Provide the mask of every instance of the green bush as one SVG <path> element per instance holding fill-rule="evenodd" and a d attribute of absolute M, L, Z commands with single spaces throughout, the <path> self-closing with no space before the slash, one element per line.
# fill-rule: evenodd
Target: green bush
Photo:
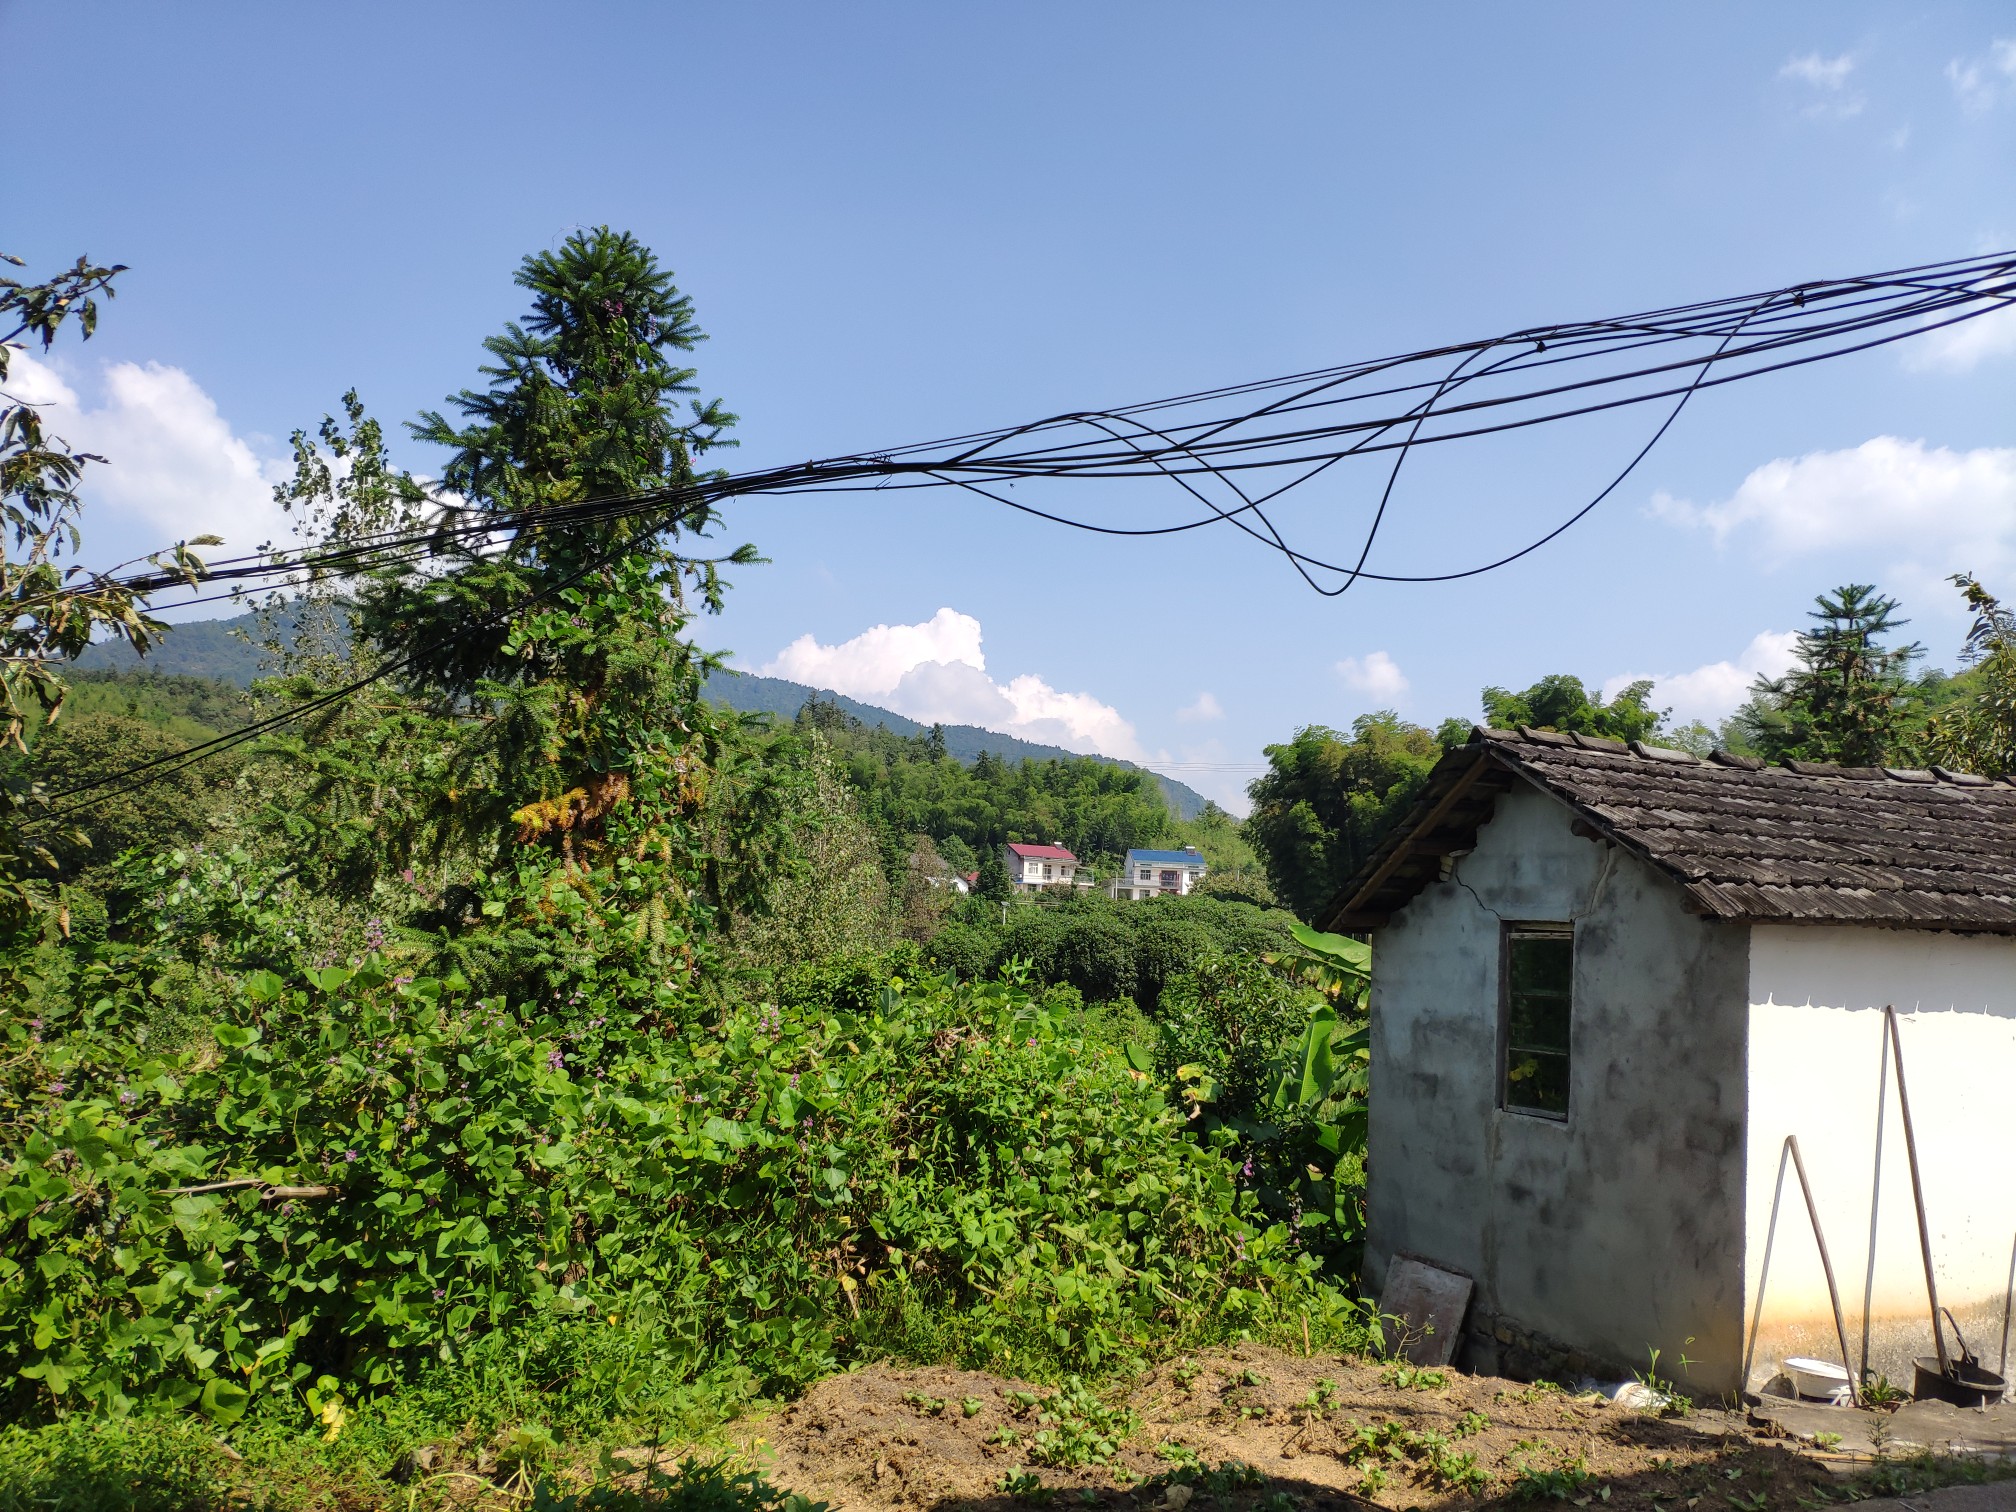
<path fill-rule="evenodd" d="M 1240 1181 L 1267 1214 L 1287 1223 L 1296 1243 L 1323 1257 L 1327 1269 L 1342 1276 L 1355 1270 L 1363 1230 L 1364 1142 L 1368 1052 L 1363 1020 L 1340 1020 L 1330 1000 L 1286 963 L 1272 967 L 1255 957 L 1205 953 L 1171 981 L 1162 995 L 1154 1062 L 1165 1083 L 1194 1106 L 1204 1136 L 1221 1139 L 1238 1164 Z"/>
<path fill-rule="evenodd" d="M 1027 962 L 1032 979 L 1043 984 L 1069 983 L 1091 1003 L 1130 999 L 1153 1015 L 1168 982 L 1205 954 L 1258 954 L 1292 949 L 1291 915 L 1222 898 L 1188 897 L 1125 902 L 1092 895 L 1011 907 L 1005 926 L 976 909 L 967 920 L 946 925 L 924 948 L 925 957 L 937 970 L 954 972 L 963 980 L 985 980 L 999 973 L 1012 959 Z"/>
<path fill-rule="evenodd" d="M 735 1472 L 722 1462 L 705 1462 L 690 1458 L 682 1462 L 674 1476 L 652 1467 L 646 1472 L 646 1484 L 635 1489 L 604 1484 L 580 1491 L 557 1489 L 544 1482 L 535 1486 L 527 1512 L 828 1512 L 830 1504 L 777 1490 L 758 1472 Z"/>
<path fill-rule="evenodd" d="M 8 1426 L 0 1429 L 0 1512 L 209 1512 L 226 1504 L 229 1487 L 221 1472 L 226 1462 L 200 1420 L 97 1419 L 72 1416 L 42 1427 Z"/>
<path fill-rule="evenodd" d="M 1178 1340 L 1309 1316 L 1317 1328 L 1350 1327 L 1354 1312 L 1241 1190 L 1224 1156 L 1181 1135 L 1185 1120 L 1110 1047 L 1084 1040 L 1080 1014 L 1003 982 L 980 987 L 888 981 L 870 1005 L 812 998 L 732 1011 L 710 1028 L 680 1023 L 670 989 L 640 1008 L 586 993 L 517 1007 L 473 997 L 457 980 L 391 981 L 373 958 L 362 969 L 324 968 L 293 982 L 255 972 L 198 1044 L 155 1053 L 128 1032 L 148 1003 L 114 983 L 63 1022 L 13 1022 L 5 1098 L 13 1111 L 0 1178 L 0 1352 L 22 1363 L 4 1401 L 16 1417 L 81 1400 L 109 1410 L 192 1406 L 230 1423 L 258 1396 L 310 1391 L 337 1401 L 467 1357 L 492 1336 L 537 1325 L 610 1343 L 576 1350 L 567 1368 L 617 1402 L 739 1368 L 768 1390 L 790 1389 L 865 1353 L 922 1348 L 1034 1371 L 1099 1368 Z"/>
<path fill-rule="evenodd" d="M 924 953 L 935 970 L 951 974 L 963 982 L 985 981 L 995 974 L 1001 953 L 1001 930 L 993 925 L 954 921 L 947 925 L 931 938 Z"/>

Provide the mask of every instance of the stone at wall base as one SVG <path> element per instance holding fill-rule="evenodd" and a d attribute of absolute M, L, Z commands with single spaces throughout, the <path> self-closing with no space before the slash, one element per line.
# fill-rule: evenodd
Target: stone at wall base
<path fill-rule="evenodd" d="M 1585 1377 L 1601 1381 L 1631 1380 L 1633 1371 L 1620 1363 L 1564 1344 L 1507 1316 L 1486 1314 L 1473 1306 L 1456 1358 L 1458 1367 L 1476 1374 L 1499 1375 L 1522 1382 L 1545 1380 L 1571 1386 Z"/>

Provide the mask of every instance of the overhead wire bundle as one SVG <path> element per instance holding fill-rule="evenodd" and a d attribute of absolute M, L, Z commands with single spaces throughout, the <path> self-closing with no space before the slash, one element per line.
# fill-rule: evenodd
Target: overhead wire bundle
<path fill-rule="evenodd" d="M 743 473 L 710 475 L 692 483 L 517 514 L 445 502 L 428 527 L 207 562 L 197 579 L 201 603 L 493 548 L 501 541 L 627 519 L 669 526 L 739 497 L 950 488 L 1070 528 L 1123 537 L 1162 536 L 1227 525 L 1282 556 L 1315 592 L 1336 597 L 1363 580 L 1402 583 L 1445 582 L 1493 571 L 1541 548 L 1588 515 L 1641 464 L 1696 393 L 1890 344 L 2016 306 L 2016 251 L 1778 288 L 1627 315 L 1526 328 L 1482 339 L 1107 409 L 1069 412 L 1014 426 Z M 1367 564 L 1397 494 L 1401 469 L 1414 451 L 1644 405 L 1658 406 L 1661 417 L 1643 444 L 1592 498 L 1518 549 L 1481 563 L 1430 573 L 1375 572 Z M 1382 458 L 1384 480 L 1362 541 L 1350 562 L 1327 560 L 1290 542 L 1267 507 L 1350 458 Z M 1194 505 L 1181 519 L 1124 527 L 1047 509 L 1002 491 L 1025 480 L 1161 480 Z M 57 795 L 75 800 L 109 785 L 118 791 L 326 706 L 401 670 L 395 661 L 348 687 L 154 765 Z M 179 571 L 99 577 L 153 595 L 187 583 Z M 559 590 L 550 587 L 506 612 L 519 613 Z M 495 613 L 469 625 L 469 634 L 494 627 Z"/>

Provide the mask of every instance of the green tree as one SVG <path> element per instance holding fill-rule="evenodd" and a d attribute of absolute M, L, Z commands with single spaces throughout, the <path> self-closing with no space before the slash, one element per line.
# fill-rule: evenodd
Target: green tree
<path fill-rule="evenodd" d="M 772 875 L 759 911 L 735 923 L 728 956 L 734 965 L 771 968 L 872 952 L 886 946 L 891 939 L 890 894 L 874 837 L 859 816 L 855 795 L 824 742 L 815 738 L 804 759 L 811 780 L 794 787 L 787 818 L 795 864 Z"/>
<path fill-rule="evenodd" d="M 463 969 L 497 986 L 609 967 L 673 989 L 699 978 L 719 914 L 759 910 L 766 869 L 746 852 L 784 845 L 795 830 L 785 803 L 753 823 L 781 778 L 699 694 L 707 663 L 683 636 L 692 608 L 721 608 L 721 563 L 757 560 L 747 546 L 722 559 L 686 555 L 680 544 L 715 521 L 695 491 L 701 461 L 735 420 L 718 401 L 674 407 L 695 392 L 693 370 L 673 361 L 704 338 L 671 275 L 635 237 L 603 227 L 523 259 L 516 281 L 532 295 L 528 317 L 487 342 L 486 386 L 454 397 L 461 424 L 428 412 L 412 427 L 417 438 L 450 448 L 441 483 L 455 497 L 442 518 L 465 525 L 508 516 L 519 526 L 501 539 L 457 535 L 425 566 L 383 562 L 357 592 L 349 620 L 364 657 L 395 673 L 406 700 L 349 729 L 310 730 L 302 758 L 320 763 L 326 800 L 347 806 L 357 835 L 395 835 L 356 869 L 363 887 L 428 853 L 451 858 L 480 898 L 482 925 L 460 943 Z M 338 538 L 410 499 L 411 480 L 382 469 L 368 508 L 345 507 L 343 480 L 383 448 L 353 405 L 349 472 L 324 466 L 319 448 L 298 438 L 294 506 L 325 511 Z M 678 503 L 644 513 L 602 513 L 542 529 L 544 513 L 664 489 Z M 363 825 L 388 782 L 413 792 L 407 832 Z"/>
<path fill-rule="evenodd" d="M 1085 757 L 1007 762 L 984 750 L 970 768 L 949 757 L 938 734 L 928 730 L 901 736 L 880 725 L 870 726 L 829 703 L 809 698 L 794 720 L 801 736 L 816 735 L 829 742 L 858 793 L 863 817 L 878 836 L 892 888 L 901 889 L 915 835 L 928 834 L 950 860 L 954 841 L 964 847 L 972 870 L 971 854 L 1014 840 L 1061 842 L 1091 866 L 1115 858 L 1126 849 L 1163 842 L 1174 826 L 1169 806 L 1152 774 Z"/>
<path fill-rule="evenodd" d="M 2016 775 L 2016 616 L 1969 574 L 1957 574 L 1952 579 L 1975 614 L 1961 657 L 1971 670 L 1961 678 L 1973 686 L 1970 695 L 1959 698 L 1928 720 L 1922 737 L 1927 758 L 1949 768 L 1994 776 Z"/>
<path fill-rule="evenodd" d="M 976 893 L 980 897 L 996 904 L 1012 897 L 1012 883 L 998 848 L 989 847 L 980 855 Z"/>
<path fill-rule="evenodd" d="M 1923 652 L 1919 644 L 1887 645 L 1883 641 L 1910 622 L 1896 618 L 1897 602 L 1877 592 L 1872 584 L 1850 584 L 1817 597 L 1809 618 L 1817 623 L 1798 637 L 1796 667 L 1778 679 L 1759 678 L 1734 722 L 1736 734 L 1763 756 L 1866 766 L 1883 765 L 1904 742 L 1913 716 L 1913 686 L 1907 672 Z"/>
<path fill-rule="evenodd" d="M 1194 819 L 1174 825 L 1173 843 L 1195 846 L 1208 862 L 1208 870 L 1192 892 L 1247 902 L 1269 909 L 1277 904 L 1259 858 L 1240 823 L 1215 802 L 1208 800 Z"/>
<path fill-rule="evenodd" d="M 1248 787 L 1254 806 L 1244 829 L 1265 867 L 1274 895 L 1295 914 L 1313 921 L 1411 803 L 1442 751 L 1434 735 L 1389 710 L 1356 718 L 1348 736 L 1326 726 L 1306 726 L 1288 743 L 1265 748 L 1271 770 Z"/>
<path fill-rule="evenodd" d="M 938 837 L 935 841 L 936 848 L 946 864 L 954 873 L 962 877 L 977 871 L 980 859 L 974 848 L 962 838 L 956 835 Z"/>
<path fill-rule="evenodd" d="M 1484 688 L 1481 697 L 1488 724 L 1506 730 L 1522 726 L 1629 741 L 1651 739 L 1659 729 L 1665 714 L 1646 705 L 1654 685 L 1650 679 L 1632 682 L 1606 703 L 1600 693 L 1591 694 L 1580 679 L 1571 675 L 1554 673 L 1517 694 L 1496 686 Z"/>
<path fill-rule="evenodd" d="M 50 847 L 62 882 L 75 882 L 130 849 L 155 853 L 200 840 L 217 805 L 219 790 L 233 776 L 229 763 L 208 762 L 175 769 L 137 789 L 114 789 L 78 814 L 76 822 L 53 835 Z M 141 763 L 173 756 L 187 748 L 188 742 L 143 720 L 119 715 L 80 715 L 61 721 L 36 742 L 30 772 L 46 786 L 76 785 L 116 776 Z"/>
<path fill-rule="evenodd" d="M 97 639 L 110 638 L 143 653 L 167 627 L 145 612 L 145 597 L 105 573 L 85 572 L 62 559 L 81 548 L 79 484 L 87 464 L 105 459 L 76 449 L 44 427 L 39 409 L 0 388 L 0 749 L 25 756 L 30 723 L 50 724 L 60 718 L 68 686 L 58 669 Z M 109 300 L 122 265 L 98 266 L 81 257 L 74 266 L 39 284 L 0 275 L 0 386 L 7 384 L 14 355 L 26 349 L 25 336 L 47 350 L 68 321 L 85 341 L 95 332 L 101 298 Z M 19 764 L 0 774 L 0 930 L 27 928 L 55 906 L 49 880 L 57 864 L 48 842 L 56 838 L 44 794 L 28 783 Z M 202 564 L 187 547 L 215 543 L 206 536 L 146 559 L 172 576 L 192 578 Z M 23 260 L 0 253 L 0 261 L 19 268 Z"/>

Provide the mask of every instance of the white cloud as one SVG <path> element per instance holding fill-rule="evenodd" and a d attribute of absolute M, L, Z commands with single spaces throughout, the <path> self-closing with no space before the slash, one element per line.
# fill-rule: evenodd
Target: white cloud
<path fill-rule="evenodd" d="M 945 607 L 929 620 L 917 625 L 879 625 L 837 645 L 822 645 L 809 633 L 788 644 L 761 672 L 865 698 L 887 696 L 911 669 L 930 663 L 964 663 L 984 672 L 980 621 Z"/>
<path fill-rule="evenodd" d="M 1847 53 L 1828 59 L 1815 52 L 1791 58 L 1780 68 L 1779 77 L 1807 86 L 1813 93 L 1803 111 L 1810 116 L 1836 118 L 1852 117 L 1863 109 L 1865 101 L 1861 95 L 1848 92 L 1847 85 L 1855 67 L 1853 56 Z"/>
<path fill-rule="evenodd" d="M 1829 59 L 1815 52 L 1790 59 L 1780 70 L 1780 77 L 1794 79 L 1822 89 L 1837 91 L 1844 87 L 1854 67 L 1852 55 L 1845 54 Z"/>
<path fill-rule="evenodd" d="M 114 363 L 101 371 L 99 404 L 92 407 L 58 369 L 25 353 L 14 355 L 8 390 L 43 410 L 45 429 L 78 449 L 98 453 L 108 461 L 87 467 L 81 491 L 86 501 L 83 528 L 93 561 L 138 554 L 208 533 L 224 538 L 226 554 L 237 555 L 288 536 L 287 518 L 272 501 L 272 486 L 292 471 L 283 460 L 262 457 L 231 429 L 208 394 L 183 369 L 157 364 Z"/>
<path fill-rule="evenodd" d="M 1680 673 L 1626 673 L 1606 679 L 1602 695 L 1608 699 L 1633 682 L 1650 677 L 1654 682 L 1652 706 L 1670 708 L 1675 719 L 1683 724 L 1697 719 L 1712 725 L 1728 715 L 1747 698 L 1749 688 L 1758 676 L 1777 677 L 1789 669 L 1795 660 L 1797 632 L 1761 631 L 1735 659 L 1718 661 Z"/>
<path fill-rule="evenodd" d="M 2007 561 L 2016 541 L 2016 448 L 1979 448 L 1963 452 L 1881 435 L 1855 448 L 1774 460 L 1751 472 L 1728 499 L 1703 506 L 1659 492 L 1650 505 L 1654 516 L 1712 531 L 1719 546 L 1740 533 L 1757 536 L 1766 552 L 1782 557 L 1847 548 L 1880 547 L 1891 561 L 1926 563 L 1942 574 L 1953 570 L 1994 571 Z"/>
<path fill-rule="evenodd" d="M 1336 663 L 1336 671 L 1350 690 L 1373 699 L 1393 699 L 1405 692 L 1409 685 L 1408 680 L 1386 651 L 1372 651 L 1362 658 L 1347 657 Z"/>
<path fill-rule="evenodd" d="M 1215 721 L 1224 718 L 1224 711 L 1220 703 L 1210 691 L 1203 691 L 1193 703 L 1177 711 L 1177 719 L 1187 722 Z"/>
<path fill-rule="evenodd" d="M 1060 691 L 1030 672 L 999 683 L 987 671 L 978 619 L 945 606 L 925 622 L 912 625 L 877 625 L 839 644 L 825 644 L 806 633 L 758 670 L 869 701 L 920 721 L 975 724 L 1009 734 L 1078 751 L 1140 761 L 1147 759 L 1134 728 L 1116 709 L 1089 694 Z"/>
<path fill-rule="evenodd" d="M 1984 113 L 1993 108 L 2016 82 L 2016 39 L 1998 39 L 1991 43 L 1985 57 L 1952 60 L 1946 67 L 1946 76 L 1961 106 L 1971 113 Z"/>
<path fill-rule="evenodd" d="M 2016 301 L 1998 310 L 1928 332 L 1904 346 L 1904 366 L 1915 371 L 1970 372 L 1982 362 L 2016 353 Z"/>

